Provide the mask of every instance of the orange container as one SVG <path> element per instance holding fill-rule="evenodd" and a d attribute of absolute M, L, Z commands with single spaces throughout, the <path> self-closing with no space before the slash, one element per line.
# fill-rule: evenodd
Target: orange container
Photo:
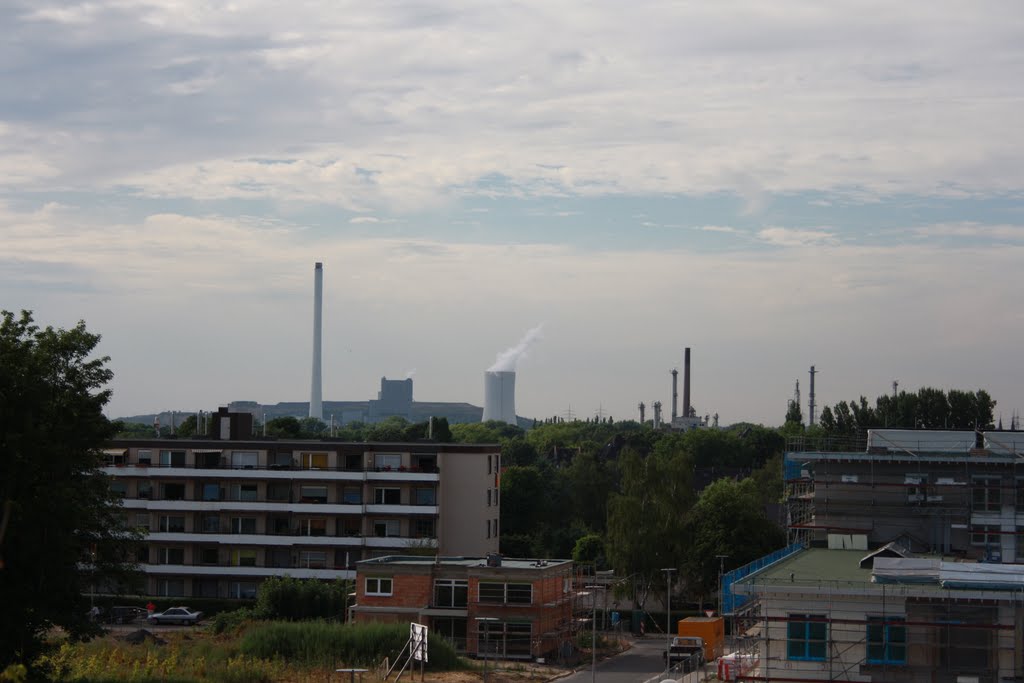
<path fill-rule="evenodd" d="M 720 617 L 688 617 L 677 622 L 678 636 L 694 636 L 703 638 L 705 653 L 705 660 L 710 662 L 723 655 L 723 650 L 725 635 L 724 619 Z"/>

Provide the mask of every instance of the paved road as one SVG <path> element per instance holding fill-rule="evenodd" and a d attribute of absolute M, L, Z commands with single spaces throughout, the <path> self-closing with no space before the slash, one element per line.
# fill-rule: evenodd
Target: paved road
<path fill-rule="evenodd" d="M 636 639 L 630 649 L 619 655 L 599 663 L 596 672 L 597 683 L 642 683 L 664 671 L 664 661 L 662 655 L 665 648 L 665 641 L 655 638 Z M 594 676 L 588 663 L 584 669 L 560 680 L 559 683 L 590 683 Z"/>

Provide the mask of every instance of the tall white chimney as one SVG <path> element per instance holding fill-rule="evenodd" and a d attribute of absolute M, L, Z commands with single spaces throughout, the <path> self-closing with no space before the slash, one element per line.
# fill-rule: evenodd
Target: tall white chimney
<path fill-rule="evenodd" d="M 483 421 L 496 420 L 515 425 L 517 424 L 514 399 L 515 383 L 515 371 L 495 371 L 487 370 L 485 374 L 485 396 L 483 416 Z"/>
<path fill-rule="evenodd" d="M 322 304 L 323 270 L 321 262 L 316 262 L 314 278 L 314 306 L 311 392 L 309 408 L 309 417 L 323 420 L 322 395 Z"/>

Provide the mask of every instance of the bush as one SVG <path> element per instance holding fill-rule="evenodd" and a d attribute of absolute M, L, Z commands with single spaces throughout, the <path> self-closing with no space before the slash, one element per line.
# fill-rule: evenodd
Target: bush
<path fill-rule="evenodd" d="M 241 639 L 240 649 L 243 654 L 259 659 L 281 658 L 288 662 L 306 666 L 334 667 L 341 662 L 350 665 L 371 667 L 378 665 L 386 656 L 394 661 L 405 645 L 409 636 L 409 627 L 405 624 L 332 624 L 324 622 L 273 622 L 254 625 Z M 431 634 L 428 641 L 428 666 L 433 670 L 450 670 L 465 667 L 450 643 L 442 637 Z"/>
<path fill-rule="evenodd" d="M 344 620 L 348 594 L 351 590 L 351 583 L 341 580 L 330 582 L 297 579 L 289 576 L 267 578 L 260 586 L 257 601 L 256 609 L 261 618 L 289 620 L 323 619 L 333 621 Z"/>

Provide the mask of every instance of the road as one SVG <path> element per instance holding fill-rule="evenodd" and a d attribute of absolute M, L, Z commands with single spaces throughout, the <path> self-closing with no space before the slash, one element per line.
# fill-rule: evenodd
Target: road
<path fill-rule="evenodd" d="M 642 683 L 664 671 L 663 655 L 666 644 L 664 640 L 656 638 L 635 639 L 631 648 L 619 655 L 598 663 L 596 677 L 598 683 Z M 588 663 L 585 669 L 559 680 L 559 683 L 590 683 L 594 676 Z"/>

